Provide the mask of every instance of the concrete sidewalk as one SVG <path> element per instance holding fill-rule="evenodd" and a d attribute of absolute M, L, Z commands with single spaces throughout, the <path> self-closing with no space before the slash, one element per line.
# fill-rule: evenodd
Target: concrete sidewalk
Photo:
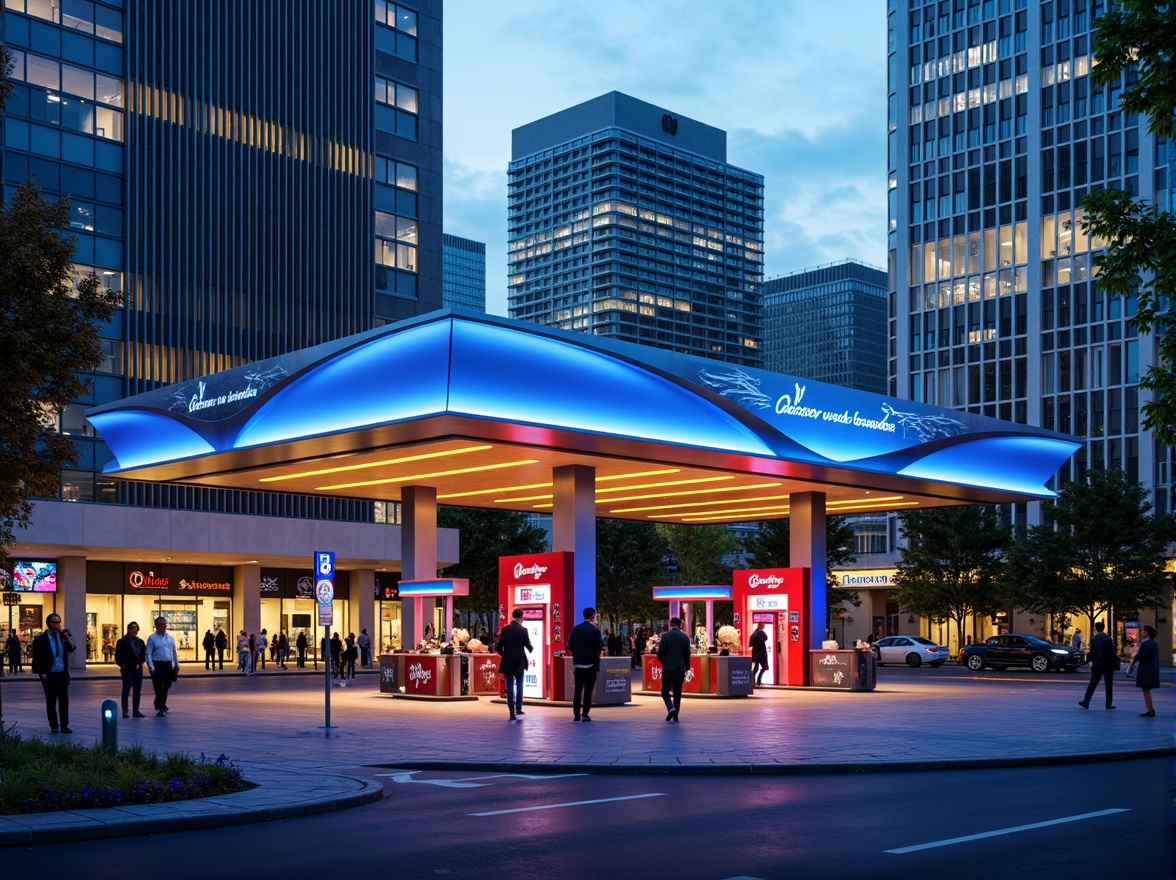
<path fill-rule="evenodd" d="M 1141 719 L 1142 701 L 1135 684 L 1119 675 L 1116 711 L 1104 711 L 1101 689 L 1088 712 L 1079 707 L 1087 675 L 1033 675 L 1029 673 L 889 668 L 879 670 L 879 688 L 870 694 L 769 688 L 743 700 L 686 700 L 679 724 L 668 724 L 660 698 L 637 695 L 631 705 L 593 709 L 594 724 L 572 724 L 570 708 L 529 703 L 524 718 L 509 722 L 505 705 L 484 698 L 475 702 L 423 703 L 379 695 L 377 675 L 363 674 L 347 688 L 331 687 L 331 729 L 325 729 L 324 676 L 273 671 L 248 677 L 231 672 L 183 675 L 169 700 L 171 715 L 120 721 L 120 745 L 138 742 L 157 752 L 179 751 L 232 758 L 259 787 L 239 794 L 167 805 L 0 818 L 0 846 L 177 830 L 279 818 L 347 807 L 381 798 L 379 785 L 349 776 L 356 768 L 375 766 L 427 769 L 524 768 L 529 772 L 743 773 L 873 772 L 890 770 L 971 768 L 1121 759 L 1171 754 L 1176 690 L 1167 686 L 1153 693 L 1159 718 Z M 22 735 L 48 735 L 41 687 L 27 676 L 2 679 L 4 720 Z M 101 700 L 120 697 L 117 679 L 89 675 L 71 685 L 71 724 L 75 738 L 98 740 Z M 143 708 L 150 712 L 150 694 L 144 693 Z"/>

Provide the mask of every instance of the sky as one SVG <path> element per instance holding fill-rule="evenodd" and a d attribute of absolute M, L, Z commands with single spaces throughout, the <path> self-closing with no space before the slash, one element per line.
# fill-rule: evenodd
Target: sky
<path fill-rule="evenodd" d="M 511 158 L 511 129 L 614 90 L 727 131 L 727 162 L 765 176 L 765 278 L 852 257 L 882 268 L 886 260 L 886 3 L 878 0 L 462 0 L 444 0 L 444 228 L 447 233 L 484 242 L 487 248 L 487 312 L 506 315 L 507 166 Z"/>

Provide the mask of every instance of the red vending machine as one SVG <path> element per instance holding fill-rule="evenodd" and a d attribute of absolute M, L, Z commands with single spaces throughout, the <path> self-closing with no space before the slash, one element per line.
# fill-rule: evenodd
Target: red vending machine
<path fill-rule="evenodd" d="M 764 675 L 764 682 L 795 686 L 807 686 L 809 682 L 809 666 L 810 624 L 809 619 L 811 570 L 807 568 L 737 570 L 733 572 L 735 626 L 739 629 L 745 648 L 752 632 L 761 621 L 768 636 L 769 672 Z"/>
<path fill-rule="evenodd" d="M 562 676 L 553 675 L 553 658 L 564 655 L 565 637 L 577 620 L 574 607 L 573 554 L 567 550 L 548 553 L 503 557 L 499 559 L 500 619 L 503 624 L 510 623 L 515 607 L 523 609 L 522 625 L 527 628 L 534 651 L 529 657 L 529 667 L 524 676 L 523 692 L 526 699 L 564 699 Z"/>

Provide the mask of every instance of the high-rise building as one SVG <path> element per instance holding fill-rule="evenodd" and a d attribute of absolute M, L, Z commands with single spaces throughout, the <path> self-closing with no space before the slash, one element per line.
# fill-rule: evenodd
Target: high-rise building
<path fill-rule="evenodd" d="M 767 370 L 881 394 L 887 392 L 887 272 L 857 261 L 847 260 L 768 279 L 761 285 L 764 331 L 763 366 Z"/>
<path fill-rule="evenodd" d="M 1089 467 L 1119 468 L 1153 490 L 1157 510 L 1170 509 L 1173 453 L 1140 427 L 1139 376 L 1156 362 L 1156 340 L 1129 327 L 1132 302 L 1099 291 L 1093 265 L 1100 246 L 1082 230 L 1083 196 L 1096 189 L 1117 187 L 1170 210 L 1171 198 L 1168 144 L 1148 133 L 1146 119 L 1120 111 L 1121 82 L 1101 87 L 1092 82 L 1092 28 L 1106 4 L 1098 0 L 1057 3 L 1026 0 L 960 0 L 955 4 L 898 0 L 889 11 L 889 96 L 891 393 L 1085 437 L 1085 443 L 1058 475 L 1059 482 L 1081 478 Z M 1018 504 L 1016 524 L 1037 520 L 1037 512 Z"/>
<path fill-rule="evenodd" d="M 445 307 L 454 307 L 486 312 L 486 262 L 485 243 L 471 240 L 448 234 L 443 235 L 443 303 Z"/>
<path fill-rule="evenodd" d="M 61 414 L 61 430 L 77 437 L 80 463 L 64 475 L 64 499 L 276 513 L 368 517 L 346 502 L 286 502 L 266 493 L 221 493 L 107 481 L 99 475 L 110 454 L 82 417 L 85 407 L 236 365 L 263 359 L 441 307 L 441 10 L 439 2 L 358 4 L 287 2 L 125 3 L 111 0 L 59 4 L 33 0 L 7 0 L 3 16 L 3 42 L 13 54 L 13 92 L 4 117 L 2 172 L 6 193 L 29 176 L 51 197 L 70 196 L 79 271 L 93 270 L 124 295 L 125 307 L 104 333 L 105 364 L 93 375 L 94 394 Z"/>
<path fill-rule="evenodd" d="M 762 332 L 758 287 L 762 273 L 763 227 L 763 177 L 727 163 L 725 132 L 614 91 L 514 130 L 509 171 L 509 308 L 511 317 L 758 367 Z"/>

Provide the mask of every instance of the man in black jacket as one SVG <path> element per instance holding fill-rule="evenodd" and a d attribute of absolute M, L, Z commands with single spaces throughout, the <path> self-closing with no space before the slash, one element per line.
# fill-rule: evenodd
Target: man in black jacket
<path fill-rule="evenodd" d="M 681 622 L 679 618 L 675 617 L 670 619 L 670 629 L 662 635 L 657 647 L 657 656 L 662 665 L 662 678 L 661 695 L 668 711 L 666 722 L 677 722 L 681 706 L 682 691 L 686 675 L 690 667 L 691 645 L 689 637 L 680 630 Z"/>
<path fill-rule="evenodd" d="M 1091 659 L 1091 677 L 1083 700 L 1078 705 L 1087 710 L 1100 678 L 1104 681 L 1106 694 L 1106 710 L 1112 710 L 1116 708 L 1113 704 L 1113 673 L 1118 667 L 1117 650 L 1113 639 L 1105 633 L 1105 622 L 1099 621 L 1094 624 L 1096 632 L 1089 644 L 1089 652 Z"/>
<path fill-rule="evenodd" d="M 599 659 L 604 646 L 602 635 L 595 623 L 596 609 L 587 606 L 583 611 L 584 620 L 573 628 L 566 642 L 572 653 L 574 681 L 573 704 L 574 721 L 588 722 L 592 720 L 589 715 L 599 667 Z"/>
<path fill-rule="evenodd" d="M 499 637 L 497 651 L 501 656 L 500 673 L 504 675 L 507 700 L 510 720 L 515 720 L 517 715 L 525 714 L 522 709 L 523 681 L 524 674 L 529 664 L 526 654 L 534 651 L 527 630 L 522 624 L 523 612 L 522 608 L 515 608 L 512 613 L 512 622 L 503 627 Z"/>
<path fill-rule="evenodd" d="M 136 718 L 145 717 L 140 708 L 146 645 L 139 635 L 139 625 L 133 621 L 128 624 L 126 635 L 116 643 L 115 654 L 115 661 L 119 668 L 122 679 L 121 705 L 123 718 L 128 718 L 128 697 L 133 693 L 133 711 Z"/>
<path fill-rule="evenodd" d="M 68 690 L 70 679 L 68 668 L 68 655 L 75 650 L 70 631 L 61 629 L 61 616 L 53 612 L 46 620 L 47 629 L 33 639 L 31 646 L 32 662 L 32 671 L 40 678 L 45 695 L 48 720 L 52 733 L 73 733 L 69 726 L 69 701 Z"/>

